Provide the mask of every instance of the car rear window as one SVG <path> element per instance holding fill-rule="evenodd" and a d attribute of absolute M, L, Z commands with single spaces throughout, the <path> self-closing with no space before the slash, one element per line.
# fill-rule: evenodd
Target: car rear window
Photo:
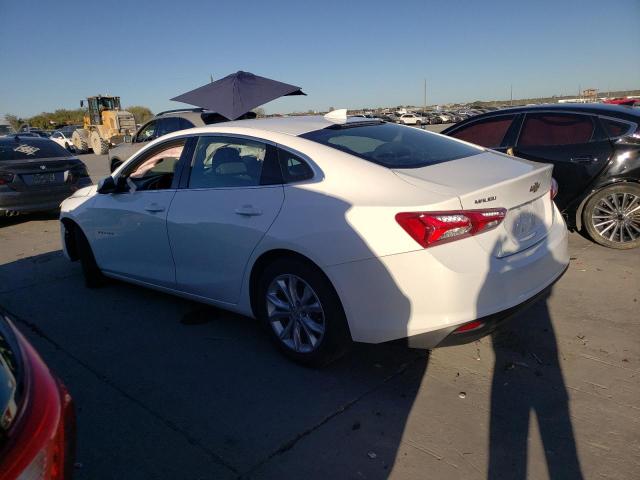
<path fill-rule="evenodd" d="M 495 148 L 500 146 L 515 116 L 513 115 L 503 115 L 497 117 L 476 121 L 449 134 L 456 138 L 489 148 Z"/>
<path fill-rule="evenodd" d="M 444 136 L 424 131 L 416 128 L 387 123 L 376 123 L 376 124 L 334 126 L 300 135 L 302 137 L 342 151 L 389 168 L 416 168 L 449 161 L 482 153 L 482 150 L 457 142 Z"/>
<path fill-rule="evenodd" d="M 53 141 L 46 139 L 39 139 L 36 137 L 27 137 L 13 136 L 6 139 L 0 142 L 0 161 L 38 159 L 43 158 L 70 157 L 71 155 L 68 151 Z"/>

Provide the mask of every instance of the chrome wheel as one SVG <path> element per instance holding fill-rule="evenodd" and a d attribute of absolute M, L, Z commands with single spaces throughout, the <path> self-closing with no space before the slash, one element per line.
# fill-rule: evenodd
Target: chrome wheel
<path fill-rule="evenodd" d="M 640 196 L 627 192 L 613 192 L 602 197 L 595 206 L 592 211 L 591 220 L 593 227 L 599 235 L 610 242 L 625 243 L 634 242 L 640 239 Z"/>
<path fill-rule="evenodd" d="M 326 325 L 324 312 L 318 296 L 308 283 L 298 276 L 291 274 L 283 274 L 274 278 L 267 289 L 266 298 L 267 315 L 271 327 L 280 341 L 289 348 L 298 353 L 309 353 L 315 350 L 320 344 L 324 336 Z"/>

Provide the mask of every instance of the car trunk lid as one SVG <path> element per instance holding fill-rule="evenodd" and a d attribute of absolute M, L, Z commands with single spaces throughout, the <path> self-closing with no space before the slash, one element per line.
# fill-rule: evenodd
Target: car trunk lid
<path fill-rule="evenodd" d="M 473 237 L 495 256 L 501 257 L 521 251 L 544 239 L 552 225 L 554 214 L 550 194 L 552 166 L 533 162 L 488 151 L 480 154 L 420 168 L 408 169 L 394 169 L 395 173 L 410 184 L 440 193 L 458 196 L 462 210 L 501 208 L 507 209 L 507 215 L 498 229 Z"/>
<path fill-rule="evenodd" d="M 86 173 L 84 166 L 79 160 L 71 157 L 62 157 L 60 158 L 6 160 L 0 163 L 0 171 L 14 174 L 20 181 L 15 181 L 10 184 L 11 188 L 17 191 L 21 191 L 55 187 L 60 187 L 76 183 L 78 178 Z"/>

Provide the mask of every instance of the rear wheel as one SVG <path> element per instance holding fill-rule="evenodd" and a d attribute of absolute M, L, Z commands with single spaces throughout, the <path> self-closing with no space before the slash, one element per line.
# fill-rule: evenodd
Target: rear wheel
<path fill-rule="evenodd" d="M 97 288 L 103 286 L 106 282 L 106 278 L 100 270 L 96 262 L 90 245 L 86 237 L 79 227 L 73 227 L 76 247 L 82 268 L 85 280 L 85 285 L 89 288 Z"/>
<path fill-rule="evenodd" d="M 296 362 L 311 366 L 322 366 L 343 355 L 349 348 L 351 340 L 344 312 L 338 296 L 327 278 L 314 266 L 298 259 L 284 258 L 275 261 L 267 267 L 260 277 L 254 304 L 257 308 L 257 316 L 266 326 L 273 340 L 281 351 Z"/>
<path fill-rule="evenodd" d="M 583 214 L 583 223 L 588 234 L 595 242 L 611 248 L 622 249 L 632 249 L 640 246 L 640 186 L 632 183 L 626 183 L 606 188 L 594 194 L 586 204 Z"/>
<path fill-rule="evenodd" d="M 100 135 L 96 129 L 91 134 L 91 144 L 94 154 L 104 154 L 108 153 L 109 147 L 108 142 L 103 139 Z"/>

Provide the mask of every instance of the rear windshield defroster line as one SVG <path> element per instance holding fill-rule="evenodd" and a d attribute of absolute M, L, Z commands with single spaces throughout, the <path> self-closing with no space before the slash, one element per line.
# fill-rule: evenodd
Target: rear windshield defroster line
<path fill-rule="evenodd" d="M 389 168 L 398 169 L 418 168 L 445 162 L 482 153 L 482 149 L 463 144 L 444 136 L 430 133 L 416 128 L 387 123 L 354 126 L 334 126 L 300 135 L 301 137 L 336 149 Z"/>

